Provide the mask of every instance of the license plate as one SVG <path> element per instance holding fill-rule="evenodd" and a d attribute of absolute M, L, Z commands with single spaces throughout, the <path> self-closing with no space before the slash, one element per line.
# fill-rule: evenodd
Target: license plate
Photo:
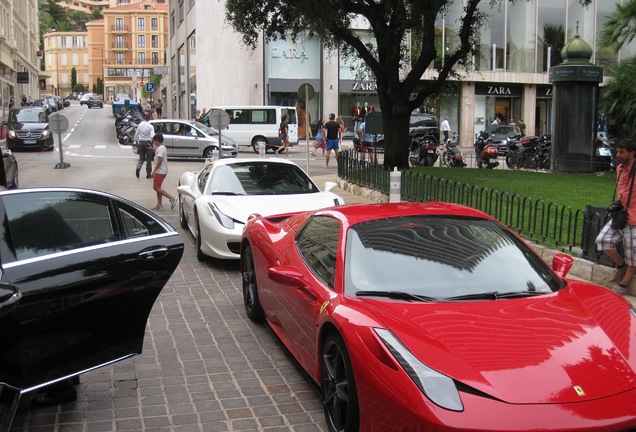
<path fill-rule="evenodd" d="M 24 140 L 24 144 L 36 144 L 37 141 L 35 140 Z"/>
<path fill-rule="evenodd" d="M 492 163 L 498 162 L 497 161 L 497 159 L 495 158 L 489 158 L 489 162 Z"/>
<path fill-rule="evenodd" d="M 607 148 L 602 147 L 600 148 L 599 149 L 599 154 L 602 156 L 611 156 L 611 150 Z"/>
<path fill-rule="evenodd" d="M 430 149 L 429 148 L 428 153 L 434 153 L 434 150 Z"/>

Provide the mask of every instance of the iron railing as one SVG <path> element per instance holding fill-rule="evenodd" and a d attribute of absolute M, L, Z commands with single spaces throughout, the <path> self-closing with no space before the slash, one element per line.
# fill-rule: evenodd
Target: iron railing
<path fill-rule="evenodd" d="M 596 262 L 605 262 L 603 254 L 596 250 L 594 240 L 606 221 L 604 208 L 592 207 L 577 210 L 541 199 L 535 199 L 489 188 L 472 185 L 406 170 L 401 173 L 401 201 L 419 202 L 438 201 L 468 205 L 494 217 L 528 240 L 556 249 L 569 252 Z M 362 161 L 355 150 L 346 150 L 339 153 L 338 162 L 338 176 L 346 181 L 380 191 L 388 196 L 390 185 L 390 174 L 381 164 Z"/>

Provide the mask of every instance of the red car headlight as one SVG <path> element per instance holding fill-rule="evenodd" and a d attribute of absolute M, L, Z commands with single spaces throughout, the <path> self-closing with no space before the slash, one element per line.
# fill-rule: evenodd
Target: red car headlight
<path fill-rule="evenodd" d="M 393 333 L 386 329 L 374 328 L 374 330 L 402 367 L 422 392 L 434 403 L 443 408 L 454 411 L 463 411 L 463 405 L 461 401 L 459 393 L 452 379 L 430 368 L 417 359 L 401 342 Z"/>

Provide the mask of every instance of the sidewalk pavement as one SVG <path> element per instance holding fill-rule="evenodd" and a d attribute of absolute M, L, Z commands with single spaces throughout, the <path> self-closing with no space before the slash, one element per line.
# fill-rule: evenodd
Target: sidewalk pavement
<path fill-rule="evenodd" d="M 335 171 L 333 174 L 313 177 L 313 181 L 323 190 L 326 182 L 335 182 L 338 186 L 331 191 L 344 198 L 342 199 L 348 204 L 360 203 L 364 204 L 388 202 L 390 198 L 386 195 L 374 190 L 350 183 L 337 177 L 337 173 Z M 614 268 L 599 264 L 578 257 L 574 257 L 574 264 L 568 275 L 568 277 L 585 281 L 609 288 L 613 288 L 614 284 L 608 285 L 607 282 Z M 552 249 L 538 244 L 530 243 L 533 248 L 546 262 L 551 263 L 554 255 L 560 251 Z M 636 296 L 630 295 L 624 296 L 632 305 L 636 306 Z M 630 285 L 630 291 L 636 293 L 636 279 Z"/>

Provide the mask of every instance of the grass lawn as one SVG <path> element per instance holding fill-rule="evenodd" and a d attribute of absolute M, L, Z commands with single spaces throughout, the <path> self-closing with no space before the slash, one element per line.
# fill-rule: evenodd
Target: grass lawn
<path fill-rule="evenodd" d="M 512 170 L 465 169 L 457 169 L 442 167 L 417 167 L 410 170 L 423 174 L 460 182 L 474 186 L 487 188 L 531 198 L 533 201 L 542 200 L 556 203 L 560 206 L 570 206 L 572 210 L 585 209 L 587 205 L 600 206 L 607 206 L 612 202 L 616 183 L 616 175 L 613 171 L 601 173 L 597 175 L 561 174 Z"/>

